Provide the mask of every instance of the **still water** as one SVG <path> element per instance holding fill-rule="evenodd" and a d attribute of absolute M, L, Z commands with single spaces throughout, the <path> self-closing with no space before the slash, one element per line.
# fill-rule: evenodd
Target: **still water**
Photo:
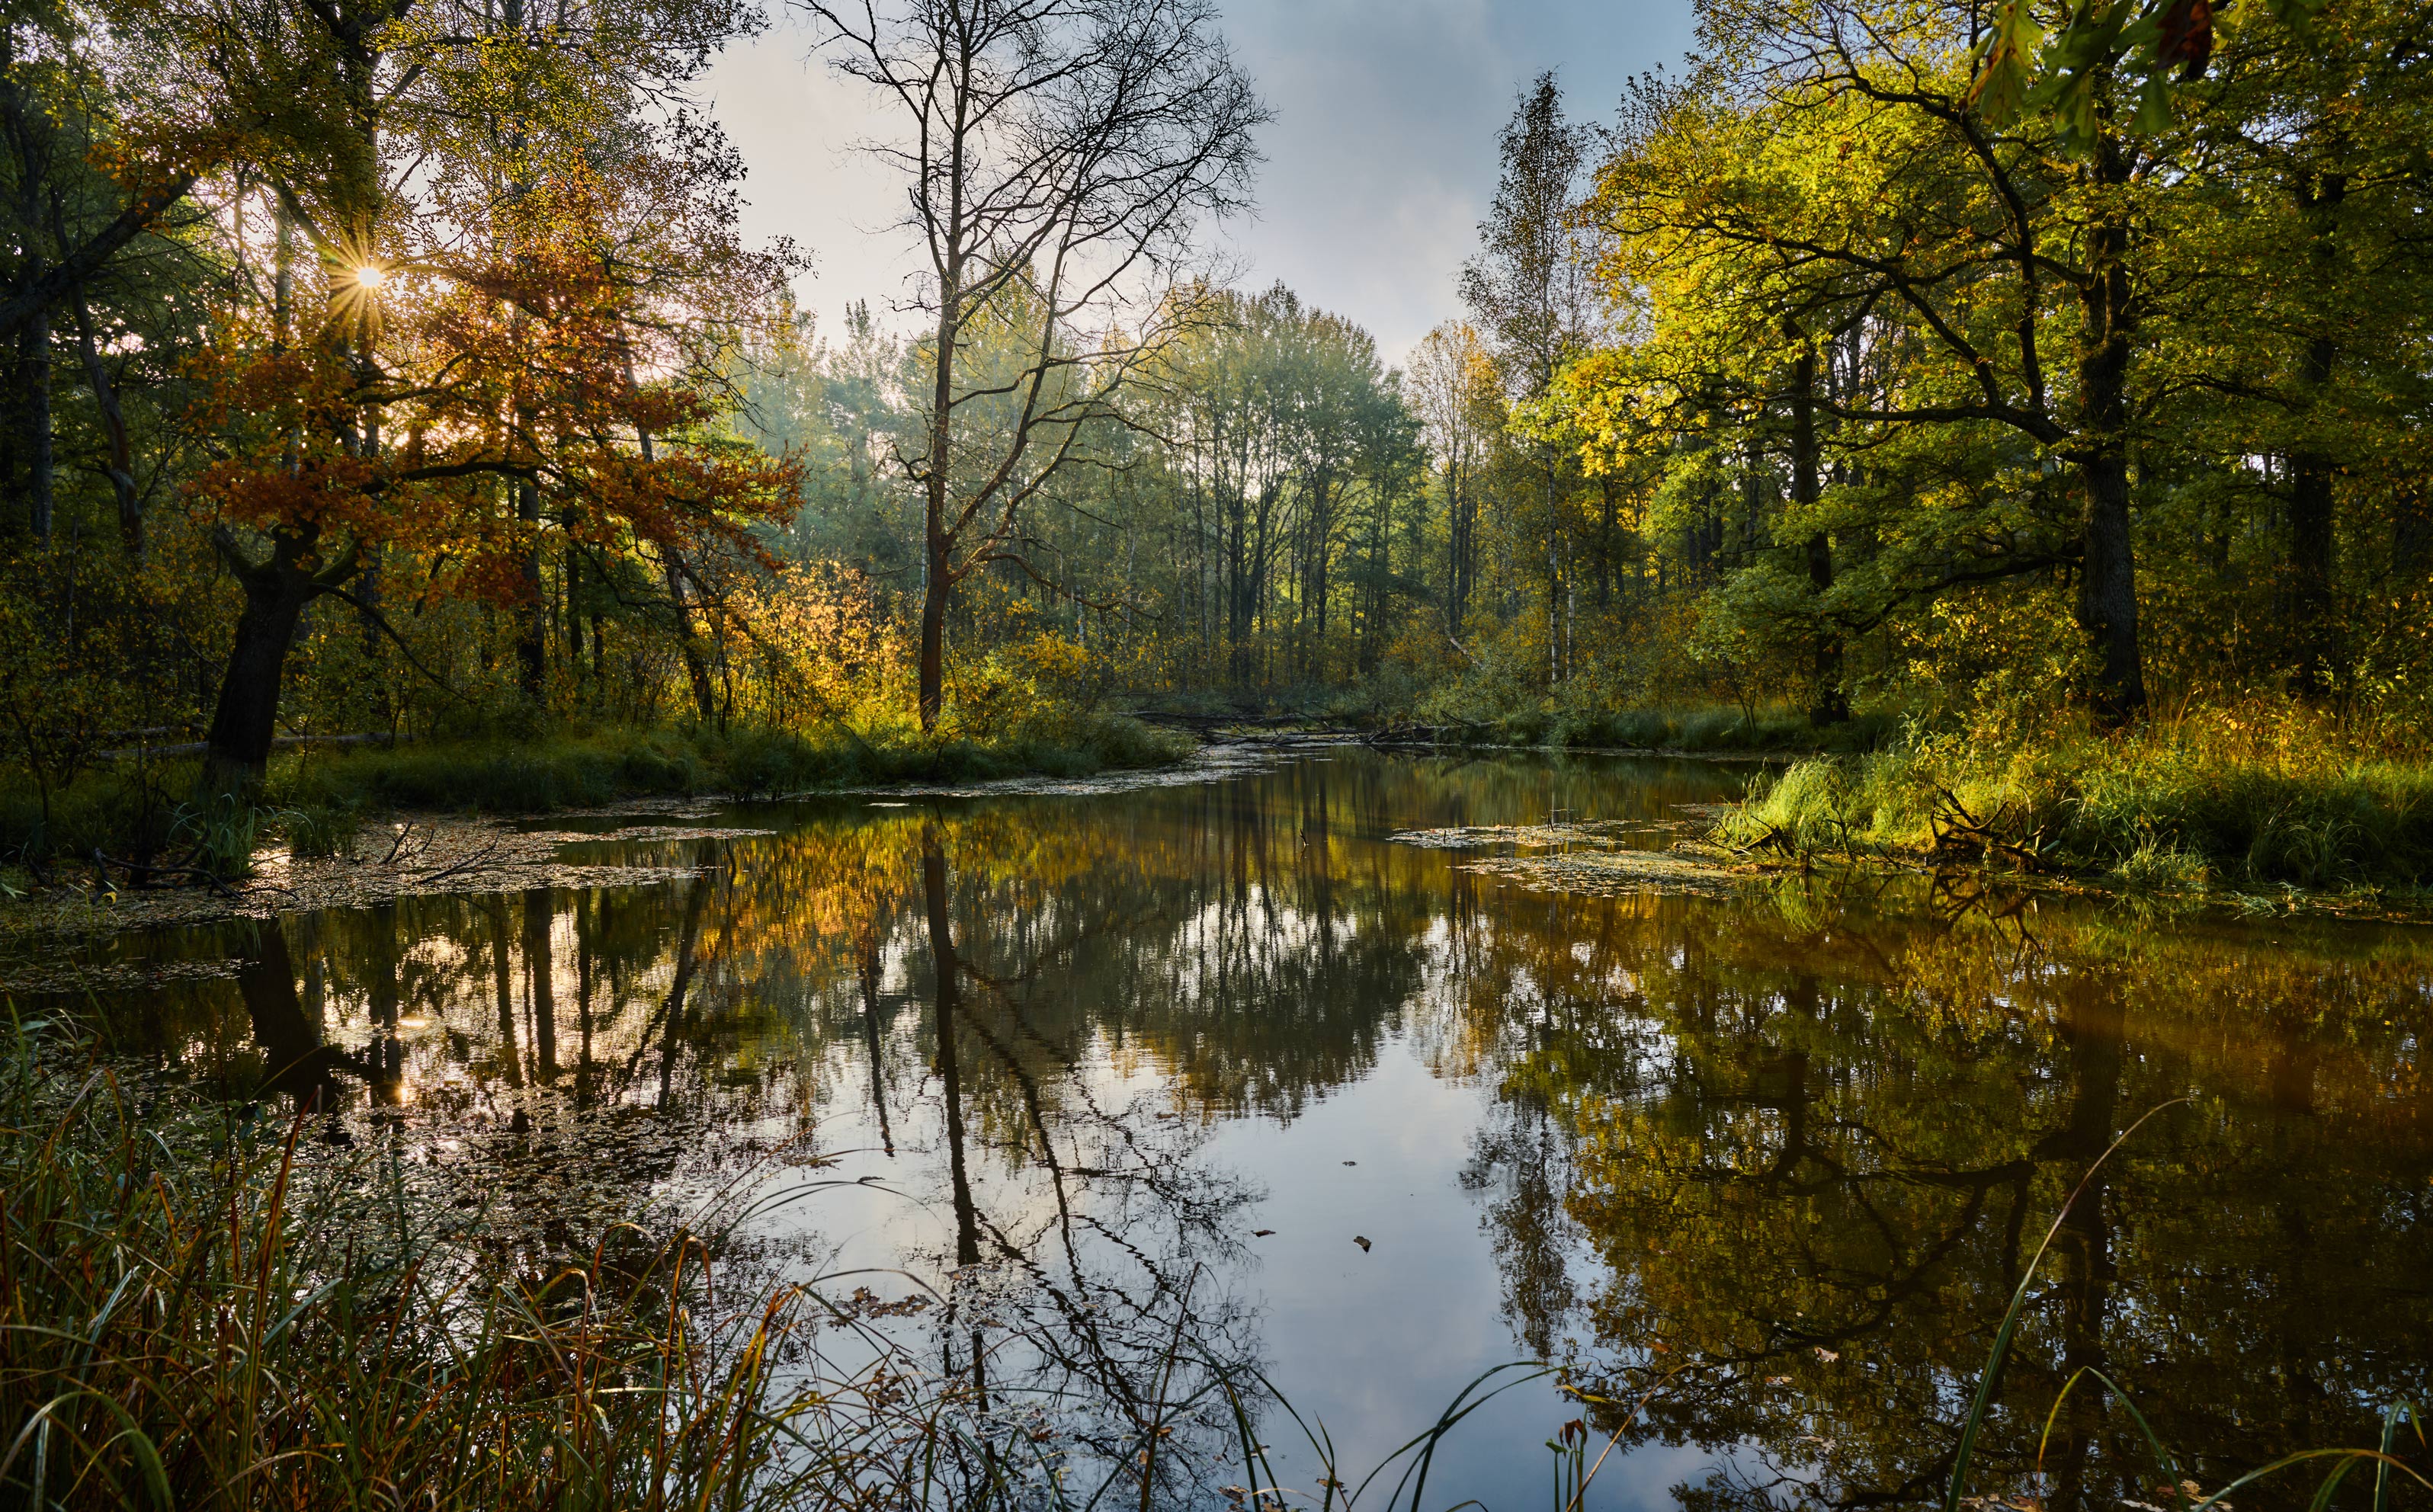
<path fill-rule="evenodd" d="M 2139 1115 L 2167 1103 L 2088 1181 L 2047 1253 L 1970 1487 L 2067 1508 L 2162 1504 L 2152 1453 L 2118 1398 L 2084 1381 L 2036 1442 L 2063 1383 L 2088 1366 L 2113 1380 L 2207 1487 L 2293 1449 L 2373 1442 L 2385 1404 L 2424 1398 L 2433 1331 L 2433 1114 L 2423 1075 L 2433 931 L 2284 917 L 2174 916 L 1989 891 L 1970 881 L 1791 879 L 1734 897 L 1554 895 L 1464 869 L 1477 855 L 1396 842 L 1398 830 L 1576 818 L 1645 822 L 1637 845 L 1738 789 L 1748 769 L 1696 763 L 1417 759 L 1335 749 L 1217 781 L 1114 793 L 896 802 L 844 798 L 725 811 L 732 838 L 579 846 L 591 859 L 689 863 L 698 875 L 645 885 L 438 897 L 120 939 L 142 984 L 103 994 L 133 1056 L 217 1087 L 323 1088 L 334 1140 L 390 1143 L 451 1178 L 502 1249 L 576 1254 L 617 1217 L 767 1199 L 751 1222 L 778 1264 L 833 1276 L 935 1372 L 991 1371 L 997 1399 L 1116 1421 L 1185 1353 L 1260 1369 L 1359 1471 L 1427 1427 L 1482 1370 L 1544 1359 L 1590 1401 L 1530 1381 L 1462 1421 L 1430 1468 L 1427 1504 L 1549 1505 L 1562 1425 L 1582 1419 L 1589 1458 L 1661 1377 L 1588 1494 L 1592 1507 L 1921 1506 L 1937 1499 L 1995 1323 L 2065 1197 Z M 1213 1414 L 1181 1428 L 1175 1496 L 1222 1505 L 1231 1427 Z M 1309 1488 L 1320 1471 L 1286 1418 L 1260 1421 L 1285 1482 Z M 2304 1504 L 2296 1481 L 2239 1505 Z"/>

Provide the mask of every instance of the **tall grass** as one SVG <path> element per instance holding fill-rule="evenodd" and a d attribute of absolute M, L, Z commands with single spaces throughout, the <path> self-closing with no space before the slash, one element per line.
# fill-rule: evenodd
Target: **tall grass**
<path fill-rule="evenodd" d="M 973 1378 L 932 1376 L 808 1287 L 736 1288 L 715 1228 L 649 1239 L 634 1225 L 613 1227 L 585 1258 L 534 1274 L 508 1275 L 417 1231 L 409 1197 L 372 1166 L 307 1159 L 315 1113 L 277 1120 L 185 1104 L 121 1085 L 63 1026 L 7 1020 L 0 1035 L 0 1505 L 43 1508 L 697 1509 L 728 1512 L 1155 1506 L 1232 1472 L 1231 1504 L 1271 1512 L 1420 1512 L 1449 1436 L 1493 1398 L 1554 1375 L 1542 1363 L 1490 1368 L 1365 1476 L 1347 1468 L 1324 1423 L 1304 1418 L 1255 1366 L 1210 1354 L 1178 1318 L 1125 1404 L 1126 1429 L 1093 1452 L 998 1383 L 995 1415 Z M 2184 1505 L 2203 1512 L 2263 1477 L 2309 1464 L 2325 1470 L 2316 1507 L 2358 1469 L 2373 1470 L 2373 1512 L 2398 1483 L 2429 1484 L 2393 1453 L 2410 1410 L 2387 1413 L 2380 1448 L 2292 1454 Z M 1591 1484 L 1679 1365 L 1628 1403 L 1571 1393 L 1613 1423 L 1593 1459 L 1584 1420 L 1567 1424 L 1557 1442 L 1557 1512 L 1578 1512 Z M 1944 1512 L 1965 1506 L 1972 1454 L 2041 1264 L 2086 1181 L 2057 1213 L 2003 1316 L 1953 1458 Z M 1268 1439 L 1287 1421 L 1305 1444 L 1307 1484 L 1288 1489 Z M 834 1370 L 815 1330 L 844 1322 L 870 1364 Z M 1177 1430 L 1194 1422 L 1224 1425 L 1196 1457 Z M 2181 1486 L 2186 1470 L 2148 1434 L 2165 1485 Z"/>
<path fill-rule="evenodd" d="M 2224 712 L 2107 738 L 2078 731 L 2030 741 L 1933 736 L 1860 758 L 1803 760 L 1757 789 L 1718 830 L 1726 842 L 1803 855 L 1863 853 L 2067 873 L 2135 889 L 2176 891 L 2270 887 L 2419 889 L 2433 873 L 2433 760 L 2404 753 L 2360 753 L 2333 730 L 2306 720 Z"/>
<path fill-rule="evenodd" d="M 426 1245 L 359 1181 L 309 1181 L 298 1146 L 307 1119 L 267 1126 L 195 1112 L 165 1119 L 98 1068 L 62 1080 L 61 1044 L 45 1026 L 9 1027 L 0 1098 L 0 1504 L 29 1507 L 802 1508 L 859 1504 L 862 1492 L 908 1493 L 897 1438 L 935 1433 L 940 1402 L 904 1401 L 883 1372 L 803 1385 L 787 1363 L 800 1357 L 812 1300 L 790 1288 L 740 1312 L 713 1308 L 705 1277 L 715 1240 L 686 1233 L 654 1245 L 630 1229 L 613 1230 L 587 1261 L 528 1279 L 488 1277 L 446 1248 Z"/>

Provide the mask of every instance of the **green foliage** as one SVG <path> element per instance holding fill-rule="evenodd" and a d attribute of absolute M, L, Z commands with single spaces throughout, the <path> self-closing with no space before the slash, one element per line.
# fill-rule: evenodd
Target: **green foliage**
<path fill-rule="evenodd" d="M 2031 742 L 1955 736 L 1925 737 L 1858 760 L 1808 759 L 1757 788 L 1718 830 L 1727 843 L 1803 854 L 1886 854 L 2074 874 L 2137 891 L 2182 892 L 2288 887 L 2321 891 L 2362 887 L 2414 892 L 2433 872 L 2433 763 L 2417 755 L 2356 756 L 2353 736 L 2305 716 L 2205 717 L 2118 738 L 2077 734 Z"/>

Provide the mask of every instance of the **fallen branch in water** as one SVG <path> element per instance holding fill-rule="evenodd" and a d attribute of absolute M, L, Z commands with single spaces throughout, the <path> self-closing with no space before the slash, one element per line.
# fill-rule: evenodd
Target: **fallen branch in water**
<path fill-rule="evenodd" d="M 416 875 L 412 879 L 418 882 L 427 882 L 460 874 L 491 863 L 499 847 L 499 841 L 493 841 L 481 851 L 453 864 L 426 873 Z"/>
<path fill-rule="evenodd" d="M 221 877 L 207 869 L 190 864 L 156 866 L 112 858 L 95 847 L 91 858 L 107 883 L 110 868 L 116 867 L 126 874 L 129 884 L 140 889 L 164 882 L 173 885 L 184 879 L 209 887 L 224 897 L 235 897 Z"/>

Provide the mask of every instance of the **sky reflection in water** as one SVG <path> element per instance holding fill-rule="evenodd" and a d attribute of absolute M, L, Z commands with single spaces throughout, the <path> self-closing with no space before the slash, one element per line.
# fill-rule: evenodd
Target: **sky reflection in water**
<path fill-rule="evenodd" d="M 2096 1155 L 2146 1109 L 2182 1096 L 2105 1168 L 2057 1239 L 1979 1465 L 1978 1490 L 2028 1490 L 2045 1412 L 2071 1370 L 2101 1366 L 2211 1484 L 2293 1448 L 2371 1442 L 2381 1403 L 2423 1395 L 2433 1317 L 2424 1039 L 2433 957 L 2424 931 L 2317 922 L 2169 919 L 1945 886 L 1795 881 L 1736 900 L 1543 895 L 1459 870 L 1463 856 L 1390 842 L 1397 829 L 1580 817 L 1663 821 L 1736 790 L 1747 769 L 1693 763 L 1411 759 L 1343 752 L 1198 788 L 884 807 L 846 798 L 735 813 L 780 835 L 662 846 L 723 867 L 677 885 L 431 899 L 121 942 L 165 979 L 111 1000 L 137 1054 L 245 1089 L 281 1063 L 286 1088 L 327 1086 L 354 1137 L 397 1138 L 479 1195 L 486 1232 L 510 1251 L 578 1250 L 607 1222 L 728 1185 L 771 1194 L 816 1176 L 875 1179 L 772 1210 L 770 1262 L 853 1268 L 880 1303 L 914 1294 L 900 1266 L 955 1300 L 886 1324 L 951 1371 L 983 1351 L 1001 1403 L 1052 1387 L 1111 1435 L 1122 1417 L 1103 1398 L 1148 1388 L 1180 1328 L 1213 1358 L 1259 1364 L 1363 1470 L 1497 1363 L 1543 1356 L 1596 1396 L 1630 1401 L 1659 1370 L 1683 1368 L 1598 1477 L 1590 1505 L 1710 1508 L 1931 1502 L 1995 1319 L 2060 1200 Z M 1430 1473 L 1429 1505 L 1548 1502 L 1551 1435 L 1581 1409 L 1531 1385 L 1467 1420 Z M 2144 1439 L 2118 1403 L 2084 1390 L 2057 1418 L 2040 1490 L 2053 1511 L 2153 1498 Z M 1225 1448 L 1214 1417 L 1177 1436 L 1185 1452 Z M 1287 1481 L 1316 1471 L 1268 1420 Z M 1591 1458 L 1618 1413 L 1591 1406 Z M 1212 1499 L 1239 1468 L 1216 1464 L 1197 1490 Z"/>

